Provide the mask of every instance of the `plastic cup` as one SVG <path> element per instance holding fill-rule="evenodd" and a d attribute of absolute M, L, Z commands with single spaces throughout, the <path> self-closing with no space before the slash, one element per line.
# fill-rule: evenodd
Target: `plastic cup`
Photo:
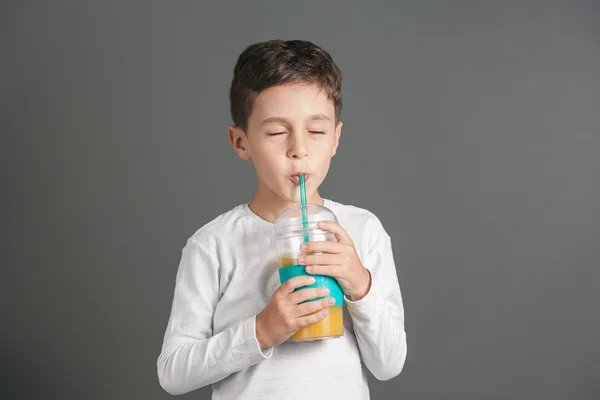
<path fill-rule="evenodd" d="M 290 341 L 310 341 L 341 337 L 344 333 L 343 318 L 343 309 L 344 297 L 340 286 L 334 278 L 327 276 L 310 274 L 306 272 L 305 267 L 298 264 L 298 257 L 303 254 L 300 250 L 301 244 L 306 241 L 337 241 L 332 233 L 318 228 L 317 223 L 323 221 L 329 221 L 338 222 L 337 218 L 332 211 L 323 206 L 312 204 L 303 205 L 299 204 L 284 211 L 275 222 L 273 240 L 276 244 L 278 253 L 280 283 L 282 283 L 296 276 L 312 276 L 317 281 L 313 284 L 295 290 L 316 287 L 326 287 L 330 289 L 329 297 L 335 298 L 335 304 L 328 308 L 329 314 L 322 320 L 299 330 L 291 337 Z M 305 207 L 304 212 L 305 221 L 303 223 L 303 207 Z M 309 301 L 316 301 L 323 298 L 317 298 Z"/>

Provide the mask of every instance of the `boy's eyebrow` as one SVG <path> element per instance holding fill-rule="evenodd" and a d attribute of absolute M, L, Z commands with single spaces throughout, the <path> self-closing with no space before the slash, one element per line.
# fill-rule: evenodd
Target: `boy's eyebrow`
<path fill-rule="evenodd" d="M 327 115 L 323 114 L 314 114 L 316 115 L 312 115 L 306 119 L 315 120 L 330 120 L 330 119 Z"/>
<path fill-rule="evenodd" d="M 271 117 L 262 121 L 261 124 L 262 125 L 269 123 L 274 123 L 274 122 L 286 124 L 289 122 L 284 118 L 278 117 Z"/>
<path fill-rule="evenodd" d="M 278 123 L 289 124 L 289 122 L 286 118 L 276 117 L 271 117 L 262 121 L 261 125 L 263 125 L 269 123 Z M 308 117 L 306 118 L 309 120 L 330 120 L 330 119 L 327 115 L 323 114 L 315 114 Z"/>

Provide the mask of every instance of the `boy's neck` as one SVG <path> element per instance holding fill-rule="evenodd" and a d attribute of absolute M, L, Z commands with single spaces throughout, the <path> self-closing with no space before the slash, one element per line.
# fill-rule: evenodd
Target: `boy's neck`
<path fill-rule="evenodd" d="M 259 184 L 259 186 L 256 194 L 249 206 L 252 212 L 261 218 L 271 223 L 274 223 L 278 216 L 286 209 L 294 206 L 299 203 L 288 202 L 264 186 Z M 306 202 L 313 204 L 324 205 L 324 201 L 321 197 L 317 190 Z"/>

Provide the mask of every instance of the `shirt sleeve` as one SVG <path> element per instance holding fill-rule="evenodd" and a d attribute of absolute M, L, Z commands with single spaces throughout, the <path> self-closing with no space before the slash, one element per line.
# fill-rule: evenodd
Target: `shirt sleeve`
<path fill-rule="evenodd" d="M 270 357 L 273 349 L 262 351 L 256 338 L 256 316 L 250 317 L 228 329 L 213 335 L 213 314 L 219 300 L 219 265 L 213 252 L 209 252 L 192 237 L 183 249 L 175 284 L 174 295 L 170 315 L 157 365 L 158 376 L 160 384 L 164 390 L 171 394 L 183 394 L 203 387 L 223 379 L 233 373 L 244 369 Z"/>
<path fill-rule="evenodd" d="M 352 319 L 354 330 L 362 359 L 365 365 L 378 380 L 388 380 L 400 374 L 405 362 L 407 351 L 403 303 L 395 266 L 390 238 L 381 226 L 381 231 L 377 241 L 363 260 L 363 265 L 369 270 L 371 277 L 371 285 L 367 294 L 361 299 L 357 301 L 352 301 L 346 298 L 347 308 Z"/>

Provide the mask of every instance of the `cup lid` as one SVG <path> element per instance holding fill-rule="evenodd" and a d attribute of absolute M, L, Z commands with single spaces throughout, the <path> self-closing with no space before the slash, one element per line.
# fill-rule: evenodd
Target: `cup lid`
<path fill-rule="evenodd" d="M 274 226 L 273 239 L 278 240 L 289 236 L 302 235 L 305 233 L 316 230 L 322 230 L 316 225 L 322 221 L 332 221 L 338 224 L 338 219 L 332 211 L 326 207 L 315 204 L 306 204 L 306 210 L 308 227 L 304 229 L 302 217 L 302 210 L 303 206 L 300 204 L 289 208 L 282 212 L 280 216 L 275 220 Z"/>

